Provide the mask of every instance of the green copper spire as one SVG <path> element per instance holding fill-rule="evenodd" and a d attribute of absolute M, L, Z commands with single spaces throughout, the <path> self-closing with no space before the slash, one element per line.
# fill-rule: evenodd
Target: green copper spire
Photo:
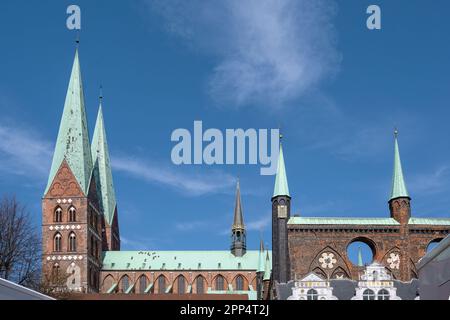
<path fill-rule="evenodd" d="M 269 252 L 267 252 L 266 257 L 264 272 L 264 275 L 263 280 L 270 280 L 271 276 L 271 267 L 269 255 Z"/>
<path fill-rule="evenodd" d="M 364 266 L 362 256 L 362 251 L 360 246 L 358 249 L 358 265 L 359 267 L 363 267 Z"/>
<path fill-rule="evenodd" d="M 279 157 L 276 177 L 274 191 L 273 197 L 280 196 L 290 196 L 285 166 L 283 153 L 282 144 L 280 143 Z"/>
<path fill-rule="evenodd" d="M 394 163 L 394 169 L 392 181 L 392 189 L 391 193 L 390 200 L 401 197 L 409 197 L 404 179 L 403 174 L 398 143 L 398 132 L 396 129 L 394 133 L 395 134 Z"/>
<path fill-rule="evenodd" d="M 45 193 L 47 193 L 62 162 L 65 158 L 81 189 L 87 196 L 92 170 L 92 160 L 89 139 L 87 120 L 86 116 L 82 80 L 78 52 L 77 48 L 65 101 L 64 109 L 61 121 L 48 182 Z"/>
<path fill-rule="evenodd" d="M 92 158 L 94 166 L 94 170 L 93 172 L 95 179 L 99 196 L 100 204 L 105 216 L 105 219 L 111 226 L 116 208 L 116 201 L 112 175 L 107 141 L 102 110 L 102 97 L 100 97 L 100 104 L 95 128 L 91 148 Z"/>
<path fill-rule="evenodd" d="M 245 225 L 244 224 L 242 208 L 240 190 L 240 184 L 239 180 L 237 181 L 236 194 L 235 202 L 234 217 L 232 229 L 235 230 L 239 229 L 241 230 L 245 229 Z"/>
<path fill-rule="evenodd" d="M 263 272 L 265 271 L 264 254 L 264 246 L 263 241 L 261 238 L 260 242 L 259 259 L 257 272 Z"/>

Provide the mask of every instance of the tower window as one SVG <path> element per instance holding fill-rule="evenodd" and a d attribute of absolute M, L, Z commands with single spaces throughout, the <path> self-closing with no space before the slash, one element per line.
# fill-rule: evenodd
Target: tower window
<path fill-rule="evenodd" d="M 76 236 L 74 232 L 71 232 L 69 236 L 69 252 L 76 252 L 77 248 L 76 250 L 77 245 L 76 240 Z"/>
<path fill-rule="evenodd" d="M 54 222 L 60 222 L 58 223 L 62 222 L 62 209 L 59 207 L 57 207 L 54 213 Z"/>
<path fill-rule="evenodd" d="M 71 208 L 70 206 L 69 213 L 69 222 L 76 222 L 76 209 L 72 206 Z"/>
<path fill-rule="evenodd" d="M 53 250 L 56 252 L 60 252 L 61 250 L 61 235 L 62 234 L 58 233 L 54 236 Z"/>

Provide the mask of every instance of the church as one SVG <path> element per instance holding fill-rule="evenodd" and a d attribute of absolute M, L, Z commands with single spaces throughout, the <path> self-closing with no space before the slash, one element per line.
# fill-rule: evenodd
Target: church
<path fill-rule="evenodd" d="M 204 251 L 160 251 L 152 249 L 139 251 L 121 251 L 119 219 L 102 107 L 101 96 L 95 128 L 91 142 L 87 123 L 78 47 L 74 60 L 47 185 L 42 200 L 42 233 L 43 241 L 42 270 L 43 278 L 58 290 L 89 294 L 154 295 L 204 295 L 246 295 L 248 299 L 260 299 L 269 295 L 271 270 L 271 251 L 263 248 L 262 241 L 259 250 L 247 250 L 246 235 L 239 183 L 237 184 L 234 219 L 230 232 L 231 240 L 230 250 Z"/>
<path fill-rule="evenodd" d="M 418 278 L 417 266 L 421 258 L 424 257 L 430 244 L 438 242 L 445 238 L 450 232 L 450 218 L 433 218 L 415 217 L 411 212 L 411 198 L 407 190 L 401 163 L 397 130 L 395 130 L 394 139 L 394 167 L 391 192 L 388 201 L 389 216 L 383 217 L 362 217 L 358 218 L 342 217 L 322 217 L 290 216 L 292 198 L 289 190 L 282 145 L 281 145 L 274 192 L 272 199 L 272 246 L 273 268 L 272 272 L 273 282 L 278 284 L 287 283 L 297 278 L 303 278 L 313 273 L 324 279 L 348 279 L 357 281 L 365 266 L 361 263 L 352 263 L 347 253 L 348 247 L 355 242 L 364 242 L 372 251 L 373 261 L 386 268 L 392 279 L 403 282 L 408 282 Z"/>

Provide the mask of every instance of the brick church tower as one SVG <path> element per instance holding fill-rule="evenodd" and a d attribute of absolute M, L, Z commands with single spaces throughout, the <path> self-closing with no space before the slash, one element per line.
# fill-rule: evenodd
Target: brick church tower
<path fill-rule="evenodd" d="M 290 280 L 290 273 L 291 275 L 288 242 L 288 231 L 287 227 L 290 216 L 290 209 L 291 199 L 289 191 L 282 146 L 280 142 L 279 156 L 274 191 L 272 199 L 272 255 L 273 267 L 272 265 L 273 281 L 281 283 L 285 283 Z"/>
<path fill-rule="evenodd" d="M 118 250 L 120 245 L 116 206 L 101 106 L 99 112 L 92 147 L 90 144 L 78 50 L 77 48 L 73 65 L 52 163 L 47 185 L 42 201 L 42 242 L 43 256 L 42 270 L 44 279 L 58 289 L 85 292 L 98 292 L 102 262 L 102 254 L 104 250 Z"/>

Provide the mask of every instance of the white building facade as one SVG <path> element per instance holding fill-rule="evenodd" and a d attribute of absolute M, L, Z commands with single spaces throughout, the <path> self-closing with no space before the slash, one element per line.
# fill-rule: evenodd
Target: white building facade
<path fill-rule="evenodd" d="M 360 279 L 356 288 L 356 293 L 352 300 L 401 300 L 401 298 L 397 296 L 397 289 L 394 285 L 394 283 L 391 275 L 389 274 L 384 266 L 378 263 L 374 262 L 366 267 L 365 271 L 360 277 Z"/>
<path fill-rule="evenodd" d="M 300 280 L 296 280 L 293 288 L 292 289 L 292 295 L 287 300 L 339 300 L 332 293 L 333 289 L 330 285 L 329 281 L 323 279 L 314 273 L 307 274 L 307 276 Z"/>

